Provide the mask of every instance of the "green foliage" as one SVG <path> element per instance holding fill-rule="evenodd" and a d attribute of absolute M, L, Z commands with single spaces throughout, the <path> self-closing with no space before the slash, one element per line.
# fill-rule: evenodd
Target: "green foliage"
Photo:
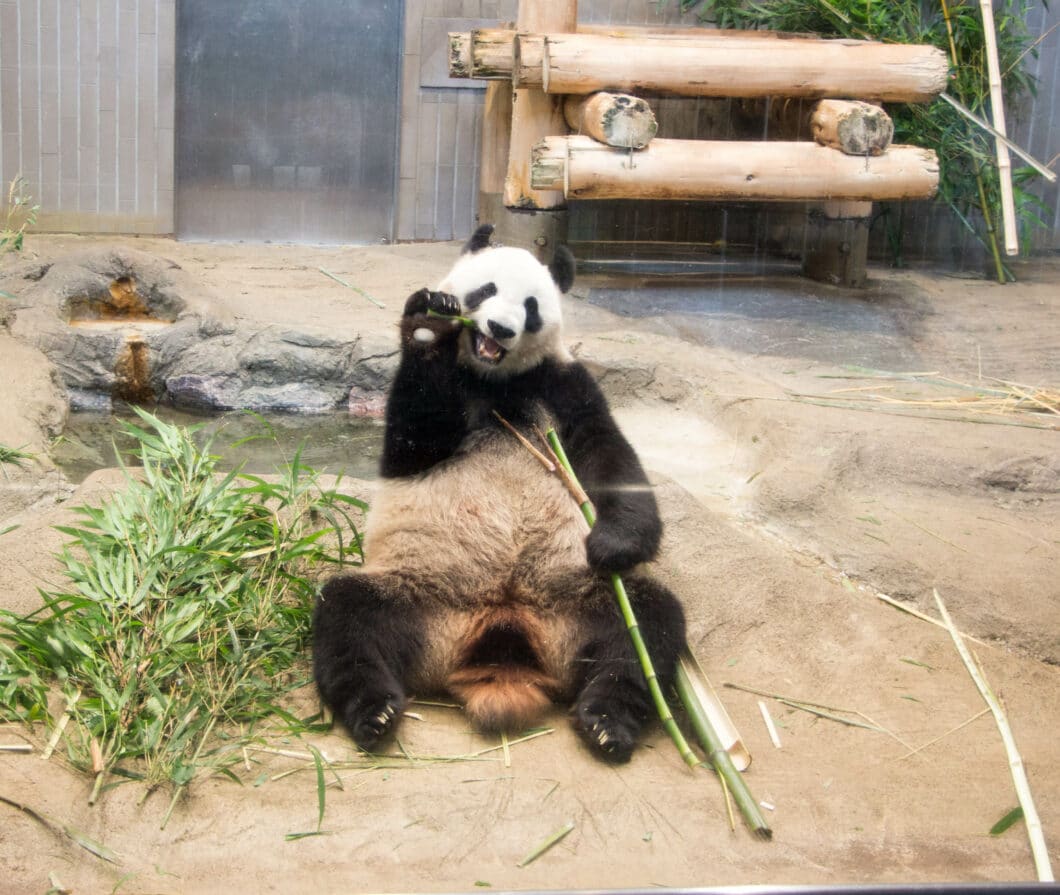
<path fill-rule="evenodd" d="M 990 120 L 988 71 L 980 4 L 966 0 L 925 4 L 915 0 L 777 0 L 756 3 L 743 0 L 680 0 L 682 10 L 698 9 L 698 16 L 722 27 L 807 32 L 825 36 L 933 45 L 943 50 L 951 61 L 951 82 L 946 91 L 983 119 Z M 940 180 L 938 198 L 992 251 L 1000 266 L 993 229 L 1001 219 L 999 182 L 994 139 L 941 100 L 925 104 L 892 104 L 887 107 L 895 126 L 894 141 L 934 149 L 939 156 Z M 1013 109 L 1035 92 L 1035 80 L 1022 67 L 1023 60 L 1038 54 L 1025 23 L 1028 12 L 1039 0 L 1006 0 L 995 4 L 995 27 L 1002 83 L 1007 109 Z M 1013 170 L 1017 218 L 1023 245 L 1034 228 L 1045 225 L 1040 215 L 1045 205 L 1024 187 L 1036 173 L 1030 167 Z M 900 241 L 900 216 L 888 208 L 885 220 L 899 231 L 887 233 L 893 249 Z"/>
<path fill-rule="evenodd" d="M 59 554 L 67 579 L 63 590 L 42 592 L 44 607 L 26 617 L 0 612 L 0 715 L 30 721 L 47 717 L 48 691 L 57 683 L 71 708 L 65 735 L 70 758 L 78 767 L 97 771 L 97 789 L 106 775 L 143 779 L 150 789 L 167 781 L 182 788 L 204 769 L 228 773 L 249 738 L 243 731 L 270 716 L 297 729 L 306 725 L 275 706 L 286 691 L 307 681 L 304 658 L 315 586 L 310 575 L 323 564 L 360 561 L 359 522 L 364 503 L 322 486 L 318 476 L 295 455 L 275 483 L 236 472 L 218 474 L 218 457 L 196 444 L 193 429 L 169 425 L 140 410 L 144 426 L 123 424 L 136 441 L 140 470 L 126 469 L 127 486 L 98 507 L 78 507 L 79 524 L 59 529 L 72 538 Z"/>
<path fill-rule="evenodd" d="M 32 198 L 26 191 L 26 181 L 20 175 L 11 181 L 3 214 L 3 223 L 0 227 L 0 255 L 9 252 L 22 251 L 26 230 L 34 224 L 40 208 L 39 204 L 33 204 Z"/>
<path fill-rule="evenodd" d="M 23 461 L 33 459 L 34 455 L 21 448 L 14 448 L 0 443 L 0 465 L 5 464 L 10 464 L 19 466 L 23 465 Z"/>

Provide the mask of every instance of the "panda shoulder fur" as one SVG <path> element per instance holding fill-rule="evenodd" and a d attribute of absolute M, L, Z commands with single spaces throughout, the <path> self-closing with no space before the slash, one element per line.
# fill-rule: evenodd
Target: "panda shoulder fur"
<path fill-rule="evenodd" d="M 614 598 L 609 572 L 622 572 L 644 638 L 664 687 L 671 679 L 686 636 L 683 612 L 675 596 L 642 569 L 658 552 L 662 528 L 655 499 L 636 453 L 617 427 L 598 385 L 563 343 L 561 297 L 574 282 L 574 258 L 562 247 L 547 267 L 524 250 L 490 245 L 491 227 L 485 224 L 470 238 L 463 253 L 436 290 L 421 289 L 408 298 L 400 324 L 401 360 L 387 398 L 381 481 L 366 524 L 363 566 L 324 585 L 314 612 L 314 672 L 320 694 L 362 748 L 371 749 L 392 732 L 409 694 L 445 692 L 461 701 L 472 723 L 480 730 L 516 730 L 531 724 L 554 702 L 572 706 L 573 723 L 591 750 L 606 761 L 627 761 L 653 705 Z M 562 482 L 536 461 L 499 418 L 534 440 L 535 433 L 554 426 L 578 477 L 596 508 L 597 524 L 590 530 Z"/>

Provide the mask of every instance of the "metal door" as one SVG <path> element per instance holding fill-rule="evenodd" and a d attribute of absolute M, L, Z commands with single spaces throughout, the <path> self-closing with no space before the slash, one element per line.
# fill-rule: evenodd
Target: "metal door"
<path fill-rule="evenodd" d="M 176 225 L 178 238 L 193 240 L 238 240 L 336 244 L 389 242 L 393 235 L 398 143 L 401 3 L 391 0 L 177 0 Z"/>

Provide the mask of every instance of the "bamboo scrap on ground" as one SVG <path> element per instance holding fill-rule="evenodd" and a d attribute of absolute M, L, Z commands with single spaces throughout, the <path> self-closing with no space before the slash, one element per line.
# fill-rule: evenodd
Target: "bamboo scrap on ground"
<path fill-rule="evenodd" d="M 993 715 L 1003 742 L 1013 781 L 1023 813 L 1039 882 L 1053 882 L 1054 877 L 1040 819 L 1035 806 L 1025 768 L 1005 713 L 982 671 L 968 649 L 947 610 L 937 590 L 933 589 L 934 598 L 948 632 L 968 672 Z"/>
<path fill-rule="evenodd" d="M 859 388 L 859 398 L 850 397 L 851 388 L 838 389 L 829 394 L 789 393 L 793 399 L 826 403 L 836 402 L 835 406 L 877 405 L 893 410 L 909 411 L 910 415 L 921 412 L 958 412 L 963 415 L 987 417 L 1021 417 L 1028 421 L 1032 419 L 1043 421 L 1031 428 L 1060 429 L 1060 421 L 1055 425 L 1045 421 L 1060 414 L 1060 387 L 1034 386 L 989 377 L 979 383 L 967 383 L 941 376 L 936 372 L 926 373 L 894 374 L 881 371 L 867 371 L 862 375 L 854 374 L 842 378 L 861 379 L 880 379 L 895 383 L 903 381 L 928 386 L 951 393 L 935 397 L 909 393 L 904 396 L 879 393 L 886 390 L 893 392 L 894 386 L 876 387 L 877 394 L 865 394 L 871 387 Z"/>
<path fill-rule="evenodd" d="M 571 199 L 633 199 L 794 201 L 837 200 L 869 201 L 931 198 L 938 188 L 938 159 L 933 151 L 910 146 L 895 146 L 879 157 L 853 157 L 807 142 L 777 143 L 656 139 L 634 156 L 586 137 L 573 135 L 548 137 L 533 147 L 531 181 L 535 188 L 561 190 Z"/>

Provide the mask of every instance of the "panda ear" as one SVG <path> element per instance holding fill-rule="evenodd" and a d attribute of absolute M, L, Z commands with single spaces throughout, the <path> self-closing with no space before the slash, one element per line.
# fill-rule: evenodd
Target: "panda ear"
<path fill-rule="evenodd" d="M 566 293 L 572 287 L 575 277 L 575 260 L 569 249 L 565 246 L 559 246 L 556 251 L 548 269 L 553 279 L 561 293 Z"/>
<path fill-rule="evenodd" d="M 490 238 L 494 231 L 494 225 L 487 223 L 479 226 L 474 232 L 462 249 L 462 254 L 474 253 L 490 246 Z"/>

